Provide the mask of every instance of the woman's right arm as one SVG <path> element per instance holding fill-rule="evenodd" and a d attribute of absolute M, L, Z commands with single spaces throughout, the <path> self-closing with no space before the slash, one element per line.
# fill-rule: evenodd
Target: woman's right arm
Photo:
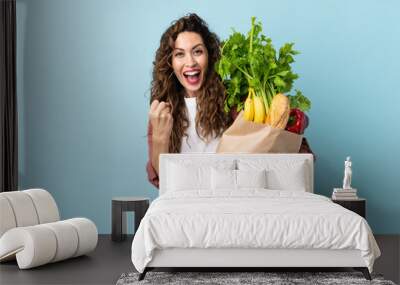
<path fill-rule="evenodd" d="M 151 153 L 150 155 L 151 163 L 153 167 L 157 174 L 158 176 L 159 170 L 159 155 L 162 153 L 168 153 L 169 151 L 169 141 L 152 135 L 152 129 L 150 132 L 149 139 L 151 142 Z M 150 128 L 151 130 L 151 125 Z"/>
<path fill-rule="evenodd" d="M 159 155 L 162 153 L 169 153 L 169 144 L 170 136 L 172 131 L 173 121 L 169 104 L 164 102 L 159 102 L 158 100 L 154 100 L 151 104 L 149 114 L 148 137 L 149 160 L 146 166 L 149 181 L 156 187 L 159 188 L 159 179 L 158 175 L 159 171 Z"/>
<path fill-rule="evenodd" d="M 148 181 L 152 184 L 157 188 L 159 188 L 159 181 L 158 170 L 156 170 L 153 166 L 152 162 L 153 152 L 152 133 L 152 129 L 150 121 L 149 120 L 148 127 L 147 137 L 148 147 L 148 161 L 146 165 L 146 169 L 148 178 Z"/>

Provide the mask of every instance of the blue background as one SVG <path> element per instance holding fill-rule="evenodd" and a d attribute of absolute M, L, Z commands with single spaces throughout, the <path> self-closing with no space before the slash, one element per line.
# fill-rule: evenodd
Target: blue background
<path fill-rule="evenodd" d="M 157 195 L 155 188 L 148 183 L 145 168 L 147 156 L 146 132 L 152 63 L 161 35 L 171 22 L 189 12 L 196 12 L 207 21 L 211 29 L 224 39 L 230 34 L 232 27 L 241 32 L 248 32 L 250 25 L 250 16 L 256 16 L 263 24 L 264 32 L 271 37 L 276 48 L 287 42 L 295 42 L 295 48 L 302 53 L 296 57 L 294 69 L 300 76 L 294 85 L 312 100 L 312 109 L 309 115 L 311 123 L 306 133 L 313 150 L 317 155 L 315 185 L 315 193 L 330 195 L 333 187 L 341 186 L 343 175 L 343 161 L 348 154 L 353 160 L 353 187 L 358 188 L 360 196 L 367 198 L 367 216 L 373 232 L 383 234 L 400 234 L 399 147 L 400 143 L 398 109 L 400 105 L 398 86 L 400 79 L 400 23 L 398 19 L 400 1 L 349 1 L 341 0 L 319 1 L 224 1 L 200 1 L 64 0 L 17 0 L 17 58 L 19 129 L 19 161 L 20 189 L 39 187 L 49 190 L 57 201 L 63 218 L 82 216 L 92 219 L 97 225 L 100 233 L 110 233 L 111 213 L 111 197 L 116 196 L 146 196 L 154 199 Z"/>

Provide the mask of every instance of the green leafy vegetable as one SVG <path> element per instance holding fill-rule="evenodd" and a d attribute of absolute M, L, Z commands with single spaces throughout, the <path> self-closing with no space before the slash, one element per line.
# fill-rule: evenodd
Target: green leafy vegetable
<path fill-rule="evenodd" d="M 276 94 L 281 93 L 288 94 L 291 90 L 294 82 L 299 76 L 292 72 L 291 65 L 294 61 L 294 56 L 300 52 L 293 50 L 294 43 L 287 43 L 282 46 L 278 54 L 272 44 L 272 40 L 261 33 L 262 29 L 261 23 L 255 21 L 255 17 L 251 17 L 251 29 L 246 36 L 234 30 L 227 40 L 222 42 L 221 53 L 221 59 L 217 62 L 215 67 L 218 74 L 220 75 L 227 90 L 227 97 L 224 108 L 227 113 L 232 107 L 236 106 L 238 111 L 243 109 L 244 102 L 251 88 L 255 91 L 256 96 L 261 96 L 264 103 L 266 112 L 268 113 L 272 99 Z M 311 103 L 300 91 L 296 90 L 296 96 L 289 96 L 291 108 L 298 108 L 305 112 L 310 109 Z"/>
<path fill-rule="evenodd" d="M 290 104 L 291 108 L 295 108 L 299 109 L 304 112 L 307 112 L 311 107 L 311 103 L 309 99 L 302 94 L 302 92 L 296 89 L 296 95 L 294 96 L 288 96 L 290 101 Z"/>

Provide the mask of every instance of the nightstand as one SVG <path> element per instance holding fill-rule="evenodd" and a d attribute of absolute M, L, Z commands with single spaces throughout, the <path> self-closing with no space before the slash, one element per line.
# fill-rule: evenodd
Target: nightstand
<path fill-rule="evenodd" d="M 366 199 L 362 198 L 357 198 L 359 199 L 349 200 L 334 200 L 332 199 L 333 202 L 338 204 L 345 208 L 350 210 L 356 213 L 364 218 L 366 218 Z"/>
<path fill-rule="evenodd" d="M 122 241 L 126 239 L 126 231 L 127 225 L 126 216 L 126 212 L 134 211 L 135 215 L 135 232 L 136 232 L 142 219 L 144 216 L 149 206 L 149 198 L 137 197 L 114 197 L 112 200 L 112 241 Z"/>

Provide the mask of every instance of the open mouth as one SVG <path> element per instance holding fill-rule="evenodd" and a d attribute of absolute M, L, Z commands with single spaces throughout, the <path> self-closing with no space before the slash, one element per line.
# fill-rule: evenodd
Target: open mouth
<path fill-rule="evenodd" d="M 194 85 L 198 84 L 200 81 L 200 77 L 201 71 L 199 70 L 195 70 L 197 71 L 192 71 L 184 72 L 183 74 L 186 80 L 189 84 Z"/>

